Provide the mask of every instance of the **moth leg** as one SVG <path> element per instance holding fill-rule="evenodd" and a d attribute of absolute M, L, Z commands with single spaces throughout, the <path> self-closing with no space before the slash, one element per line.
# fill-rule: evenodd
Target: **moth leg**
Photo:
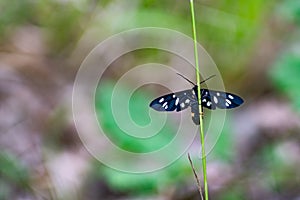
<path fill-rule="evenodd" d="M 202 118 L 204 116 L 204 112 L 199 112 L 199 114 Z M 192 112 L 191 115 L 193 118 L 195 115 L 195 113 Z"/>
<path fill-rule="evenodd" d="M 205 113 L 200 111 L 199 113 L 202 118 L 203 118 L 204 114 Z M 201 104 L 201 103 L 197 105 L 201 106 L 201 107 L 203 111 L 203 106 Z M 194 112 L 192 116 L 193 117 L 194 116 Z"/>

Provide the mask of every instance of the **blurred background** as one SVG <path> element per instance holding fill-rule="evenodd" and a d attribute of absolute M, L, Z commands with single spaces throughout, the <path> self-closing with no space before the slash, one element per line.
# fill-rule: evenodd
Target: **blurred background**
<path fill-rule="evenodd" d="M 129 1 L 119 0 L 90 1 L 84 0 L 46 0 L 42 1 L 22 0 L 1 0 L 0 6 L 0 199 L 160 199 L 188 200 L 200 198 L 188 159 L 184 156 L 173 164 L 157 172 L 145 174 L 132 174 L 122 173 L 109 168 L 97 161 L 86 151 L 77 134 L 72 117 L 71 100 L 73 83 L 78 69 L 84 58 L 97 44 L 113 34 L 133 28 L 142 27 L 162 27 L 176 30 L 191 36 L 191 26 L 189 2 L 176 0 L 133 0 Z M 296 0 L 277 1 L 273 0 L 254 0 L 250 1 L 224 0 L 219 1 L 195 0 L 198 39 L 216 63 L 221 73 L 227 90 L 237 94 L 246 100 L 243 106 L 227 113 L 226 122 L 221 136 L 213 151 L 208 157 L 208 179 L 211 199 L 233 200 L 237 199 L 300 200 L 300 88 L 300 1 Z M 173 139 L 175 120 L 170 118 L 159 137 L 147 143 L 125 136 L 115 123 L 108 105 L 114 85 L 121 76 L 133 67 L 142 63 L 154 62 L 170 65 L 172 62 L 164 52 L 149 49 L 130 53 L 117 60 L 106 71 L 96 96 L 96 107 L 100 122 L 112 141 L 121 148 L 134 152 L 146 152 L 155 150 Z M 129 107 L 132 118 L 140 125 L 149 124 L 148 107 L 149 101 L 165 92 L 164 88 L 147 86 L 139 89 L 131 99 Z M 201 163 L 194 151 L 193 159 L 196 168 L 201 177 Z M 124 95 L 141 76 L 124 85 Z M 169 81 L 176 85 L 176 80 Z M 194 81 L 196 77 L 188 77 Z"/>

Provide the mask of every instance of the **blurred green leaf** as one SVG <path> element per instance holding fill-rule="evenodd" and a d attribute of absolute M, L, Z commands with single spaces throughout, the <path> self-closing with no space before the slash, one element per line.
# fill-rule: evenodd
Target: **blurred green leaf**
<path fill-rule="evenodd" d="M 228 189 L 228 190 L 223 193 L 222 192 L 222 197 L 221 197 L 217 199 L 224 200 L 238 200 L 245 199 L 245 194 L 243 192 L 243 188 L 240 186 L 234 186 L 236 187 L 232 187 Z"/>
<path fill-rule="evenodd" d="M 24 166 L 14 157 L 9 154 L 5 153 L 6 152 L 1 152 L 0 155 L 0 176 L 2 180 L 7 180 L 7 181 L 16 185 L 22 188 L 27 188 L 29 185 L 29 176 L 28 172 Z"/>
<path fill-rule="evenodd" d="M 174 133 L 173 129 L 167 123 L 158 134 L 146 140 L 128 136 L 129 135 L 119 128 L 112 115 L 111 102 L 112 93 L 114 86 L 112 82 L 102 82 L 99 87 L 96 94 L 96 108 L 100 122 L 107 136 L 118 146 L 128 151 L 139 152 L 147 152 L 154 151 L 162 147 L 172 140 Z M 187 175 L 192 173 L 187 158 L 181 158 L 172 165 L 157 172 L 142 174 L 131 174 L 117 171 L 111 168 L 100 166 L 102 167 L 96 169 L 98 175 L 105 178 L 112 188 L 123 191 L 129 191 L 133 193 L 149 193 L 157 190 L 160 185 L 166 186 L 171 183 L 176 183 L 176 181 L 185 180 Z M 151 122 L 148 115 L 149 107 L 149 103 L 152 97 L 143 90 L 137 90 L 131 97 L 129 104 L 129 111 L 133 120 L 140 125 L 145 125 Z M 123 85 L 121 92 L 117 94 L 121 101 L 130 93 L 130 88 Z M 122 120 L 129 121 L 125 123 L 131 123 L 129 119 L 125 118 Z M 126 102 L 121 103 L 117 105 L 124 106 Z M 128 162 L 125 157 L 124 160 L 119 162 Z"/>
<path fill-rule="evenodd" d="M 290 51 L 285 53 L 281 56 L 278 59 L 275 63 L 274 66 L 270 72 L 271 77 L 276 87 L 282 92 L 287 95 L 290 100 L 291 100 L 293 105 L 297 110 L 299 113 L 300 111 L 300 91 L 299 89 L 300 81 L 299 77 L 300 73 L 300 54 L 296 52 L 292 52 Z"/>
<path fill-rule="evenodd" d="M 45 1 L 37 1 L 35 5 L 36 7 L 37 23 L 47 30 L 47 34 L 49 43 L 48 44 L 54 52 L 63 50 L 69 47 L 74 47 L 79 37 L 82 33 L 81 21 L 84 20 L 84 14 L 83 10 L 75 6 L 75 3 L 69 2 L 64 3 L 55 1 L 47 0 Z"/>
<path fill-rule="evenodd" d="M 119 191 L 124 191 L 128 192 L 132 194 L 147 194 L 156 192 L 160 189 L 170 189 L 170 186 L 176 186 L 176 184 L 182 185 L 186 180 L 194 178 L 191 176 L 192 171 L 188 161 L 186 157 L 182 157 L 175 162 L 171 165 L 158 171 L 152 172 L 150 173 L 134 174 L 117 171 L 113 169 L 103 166 L 95 165 L 98 166 L 95 170 L 98 177 L 103 178 L 109 183 L 110 187 L 114 188 L 114 190 Z"/>
<path fill-rule="evenodd" d="M 276 192 L 277 192 L 287 187 L 291 184 L 292 185 L 300 181 L 296 178 L 299 177 L 298 167 L 291 163 L 287 163 L 285 159 L 283 159 L 282 155 L 279 154 L 278 149 L 282 143 L 278 142 L 280 143 L 275 143 L 274 145 L 270 145 L 264 148 L 262 154 L 262 159 L 263 159 L 261 163 L 265 163 L 265 180 L 270 187 L 271 188 Z M 291 154 L 295 153 L 296 152 L 291 152 Z"/>
<path fill-rule="evenodd" d="M 225 1 L 217 1 L 211 4 L 211 6 L 204 6 L 201 4 L 197 4 L 196 14 L 198 23 L 199 40 L 204 46 L 208 52 L 212 55 L 214 60 L 225 77 L 228 73 L 230 77 L 235 73 L 241 73 L 245 64 L 249 62 L 250 57 L 249 56 L 255 46 L 255 41 L 264 24 L 264 18 L 268 13 L 273 3 L 270 0 L 268 1 L 259 0 L 249 1 L 223 0 Z"/>
<path fill-rule="evenodd" d="M 0 179 L 0 199 L 2 200 L 9 199 L 11 191 L 11 189 L 5 181 Z"/>
<path fill-rule="evenodd" d="M 232 130 L 230 126 L 231 122 L 230 114 L 228 112 L 226 116 L 226 122 L 225 120 L 224 126 L 221 133 L 220 134 L 218 139 L 217 142 L 213 148 L 212 153 L 211 151 L 210 155 L 215 157 L 215 159 L 221 160 L 223 161 L 230 162 L 232 159 L 234 155 L 234 139 L 232 134 L 231 131 Z"/>
<path fill-rule="evenodd" d="M 111 105 L 112 99 L 112 94 L 114 87 L 113 82 L 106 82 L 101 84 L 101 85 L 98 89 L 96 95 L 96 108 L 100 124 L 101 124 L 106 134 L 116 145 L 125 150 L 136 152 L 148 152 L 156 150 L 164 146 L 170 142 L 175 135 L 174 131 L 170 126 L 166 125 L 161 129 L 159 133 L 146 140 L 142 138 L 133 137 L 131 136 L 119 127 L 114 118 Z M 133 121 L 125 116 L 121 119 L 126 126 L 127 123 L 129 128 L 131 127 L 128 125 L 135 123 L 142 126 L 150 123 L 150 119 L 148 115 L 149 109 L 149 102 L 151 101 L 151 97 L 142 91 L 137 91 L 130 97 L 129 108 L 129 113 Z M 118 99 L 117 98 L 119 108 L 121 109 L 125 106 L 127 102 L 123 102 L 125 98 L 126 100 L 131 91 L 128 87 L 124 86 L 118 95 L 117 93 Z M 156 131 L 155 127 L 150 127 L 146 129 L 148 133 L 155 133 Z M 145 133 L 141 133 L 140 132 L 141 136 Z"/>
<path fill-rule="evenodd" d="M 32 19 L 33 13 L 34 8 L 30 0 L 21 0 L 23 1 L 16 0 L 12 0 L 8 1 L 4 0 L 5 1 L 0 1 L 0 36 L 2 36 L 6 33 L 5 31 L 10 29 L 14 26 L 21 24 L 28 21 Z"/>
<path fill-rule="evenodd" d="M 297 23 L 300 23 L 300 1 L 296 0 L 285 0 L 284 2 L 283 0 L 279 6 L 279 13 L 282 17 L 283 16 L 289 20 L 294 21 Z"/>

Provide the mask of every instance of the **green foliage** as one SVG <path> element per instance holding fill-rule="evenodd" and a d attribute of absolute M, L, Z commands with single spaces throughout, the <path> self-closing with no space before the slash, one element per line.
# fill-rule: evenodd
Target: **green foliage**
<path fill-rule="evenodd" d="M 300 113 L 300 92 L 299 88 L 300 82 L 299 78 L 300 70 L 300 58 L 299 43 L 294 41 L 299 41 L 299 28 L 300 27 L 296 28 L 293 34 L 292 32 L 292 37 L 290 37 L 290 41 L 293 45 L 289 47 L 290 49 L 283 52 L 276 60 L 270 73 L 271 78 L 276 87 L 283 93 L 288 96 L 296 110 Z M 300 2 L 296 0 L 288 0 L 281 3 L 279 7 L 279 14 L 284 17 L 299 24 L 300 20 Z"/>
<path fill-rule="evenodd" d="M 290 52 L 290 51 L 285 53 L 281 56 L 278 59 L 275 63 L 273 68 L 270 72 L 271 77 L 276 87 L 282 92 L 287 95 L 298 112 L 300 112 L 300 92 L 299 88 L 300 82 L 299 76 L 300 72 L 300 57 L 298 52 Z"/>
<path fill-rule="evenodd" d="M 96 28 L 99 30 L 99 38 L 108 34 L 108 35 L 133 28 L 154 26 L 173 29 L 191 35 L 191 24 L 186 22 L 190 21 L 189 3 L 177 1 L 175 4 L 169 0 L 165 1 L 149 0 L 126 6 L 117 13 L 113 10 L 119 8 L 115 7 L 115 2 L 106 0 L 97 3 L 93 3 L 84 0 L 79 2 L 67 1 L 55 1 L 47 0 L 34 2 L 29 0 L 20 1 L 16 0 L 0 2 L 1 13 L 0 22 L 0 35 L 15 25 L 26 24 L 33 24 L 42 27 L 46 34 L 50 51 L 54 53 L 72 49 L 76 44 L 82 33 L 93 24 L 97 24 Z M 251 1 L 239 1 L 227 0 L 222 2 L 217 1 L 208 6 L 199 3 L 195 4 L 196 12 L 196 20 L 199 31 L 199 42 L 205 46 L 211 54 L 213 54 L 217 64 L 221 63 L 220 68 L 223 73 L 230 71 L 232 75 L 235 71 L 221 69 L 230 68 L 233 70 L 241 70 L 240 66 L 248 60 L 247 54 L 251 49 L 256 38 L 257 34 L 263 23 L 263 18 L 271 5 L 270 1 L 255 0 Z M 234 57 L 235 62 L 231 62 Z M 94 11 L 98 13 L 90 12 Z"/>
<path fill-rule="evenodd" d="M 30 0 L 21 0 L 23 1 L 15 0 L 6 1 L 8 0 L 2 0 L 4 1 L 0 1 L 0 37 L 7 33 L 5 31 L 10 29 L 8 28 L 10 28 L 23 23 L 30 20 L 32 18 L 33 14 L 33 9 Z"/>
<path fill-rule="evenodd" d="M 224 200 L 238 200 L 245 199 L 245 193 L 244 195 L 243 188 L 241 186 L 238 186 L 230 188 L 225 192 L 224 192 L 220 198 L 217 199 Z"/>
<path fill-rule="evenodd" d="M 116 29 L 115 31 L 118 32 L 130 29 L 148 27 L 158 27 L 167 28 L 175 30 L 180 31 L 187 34 L 191 31 L 189 31 L 190 27 L 190 24 L 186 23 L 187 19 L 179 17 L 178 15 L 170 15 L 170 13 L 166 12 L 165 9 L 159 8 L 152 8 L 142 7 L 137 10 L 133 10 L 129 15 L 118 15 L 114 17 L 112 22 L 111 25 L 115 25 Z"/>
<path fill-rule="evenodd" d="M 63 2 L 47 0 L 41 1 L 21 0 L 23 1 L 15 0 L 11 0 L 9 1 L 5 0 L 0 2 L 0 36 L 5 36 L 9 35 L 11 31 L 13 31 L 15 26 L 22 25 L 32 24 L 44 28 L 49 43 L 47 44 L 52 48 L 48 48 L 55 52 L 63 50 L 70 46 L 74 47 L 83 29 L 81 26 L 80 22 L 82 22 L 88 17 L 87 13 L 88 7 L 87 8 L 88 3 L 84 1 L 81 4 L 83 5 L 78 5 L 74 2 Z"/>
<path fill-rule="evenodd" d="M 2 200 L 9 199 L 10 193 L 11 193 L 11 189 L 7 183 L 0 179 L 0 199 Z"/>
<path fill-rule="evenodd" d="M 264 163 L 263 167 L 265 172 L 264 171 L 265 176 L 264 177 L 266 184 L 276 192 L 280 191 L 284 188 L 288 187 L 288 185 L 292 185 L 297 183 L 300 181 L 296 178 L 299 177 L 299 171 L 297 165 L 293 165 L 295 164 L 291 162 L 285 162 L 289 159 L 284 158 L 287 156 L 281 154 L 280 152 L 280 148 L 282 148 L 282 143 L 279 142 L 272 145 L 266 146 L 262 151 L 262 162 L 258 162 L 260 163 Z M 291 152 L 292 155 L 296 152 Z"/>
<path fill-rule="evenodd" d="M 161 129 L 159 133 L 152 137 L 147 139 L 139 138 L 131 136 L 119 127 L 120 124 L 117 124 L 114 118 L 111 105 L 112 99 L 112 93 L 114 88 L 111 82 L 101 83 L 96 94 L 96 108 L 98 115 L 99 121 L 106 134 L 116 145 L 125 150 L 142 153 L 152 151 L 159 149 L 169 143 L 173 138 L 175 134 L 174 130 L 170 126 L 166 125 Z M 134 127 L 134 123 L 140 126 L 145 125 L 150 123 L 150 119 L 148 114 L 149 110 L 149 102 L 151 101 L 151 97 L 144 92 L 137 91 L 130 97 L 129 106 L 129 114 L 133 121 L 126 115 L 122 112 L 118 113 L 119 117 L 121 116 L 121 122 L 125 127 L 127 129 L 132 129 L 133 134 L 139 134 L 144 137 L 145 133 L 144 132 L 136 133 L 136 129 L 132 128 L 131 125 Z M 126 110 L 127 108 L 125 100 L 129 97 L 130 89 L 125 86 L 118 92 L 115 107 L 117 104 L 116 110 Z M 147 128 L 146 132 L 151 135 L 156 132 L 156 128 L 152 126 Z"/>
<path fill-rule="evenodd" d="M 157 150 L 171 142 L 175 133 L 171 127 L 168 124 L 163 127 L 158 134 L 150 138 L 142 139 L 129 136 L 130 133 L 127 133 L 120 129 L 114 119 L 112 114 L 111 103 L 112 92 L 114 88 L 112 82 L 103 82 L 98 89 L 96 95 L 96 109 L 101 126 L 104 130 L 106 135 L 119 147 L 128 151 L 135 152 L 149 152 Z M 113 169 L 102 166 L 96 170 L 100 177 L 104 177 L 114 190 L 127 191 L 134 193 L 149 193 L 157 190 L 159 186 L 165 186 L 171 183 L 176 183 L 176 181 L 184 180 L 186 175 L 192 173 L 187 158 L 181 158 L 169 167 L 163 169 L 158 172 L 143 174 L 133 174 L 125 173 L 113 170 Z M 149 103 L 152 98 L 144 90 L 133 92 L 129 104 L 129 111 L 132 118 L 138 125 L 145 125 L 151 122 L 148 115 L 149 107 Z M 118 92 L 119 103 L 116 105 L 123 106 L 127 103 L 124 100 L 130 92 L 130 88 L 123 85 L 121 92 Z M 132 123 L 127 117 L 122 119 L 127 123 Z M 128 162 L 125 157 L 121 162 Z M 155 130 L 150 127 L 150 132 Z M 169 156 L 168 154 L 160 156 Z"/>
<path fill-rule="evenodd" d="M 215 157 L 213 158 L 220 160 L 227 162 L 229 162 L 233 159 L 234 153 L 234 140 L 232 132 L 231 134 L 231 130 L 232 130 L 230 126 L 232 121 L 231 120 L 230 115 L 228 112 L 226 115 L 226 122 L 225 120 L 224 126 L 217 141 L 217 142 L 213 148 L 212 152 L 208 155 Z"/>
<path fill-rule="evenodd" d="M 1 152 L 0 157 L 0 169 L 1 173 L 0 173 L 2 177 L 7 179 L 19 185 L 27 185 L 28 181 L 28 174 L 26 169 L 19 163 L 17 159 L 8 154 L 4 153 L 6 152 Z"/>
<path fill-rule="evenodd" d="M 8 199 L 11 192 L 11 186 L 14 186 L 18 188 L 25 189 L 29 189 L 29 176 L 28 172 L 16 158 L 5 152 L 1 152 L 0 155 L 0 199 Z"/>
<path fill-rule="evenodd" d="M 252 1 L 246 1 L 227 0 L 223 1 L 215 1 L 210 8 L 199 4 L 195 4 L 196 8 L 196 15 L 198 24 L 197 27 L 199 34 L 199 40 L 213 57 L 216 63 L 224 76 L 226 76 L 229 72 L 231 77 L 235 73 L 239 73 L 243 70 L 242 66 L 249 61 L 249 55 L 253 49 L 255 42 L 254 42 L 257 38 L 258 34 L 264 23 L 264 17 L 268 12 L 272 6 L 271 1 L 256 0 Z"/>
<path fill-rule="evenodd" d="M 299 24 L 300 22 L 300 1 L 296 0 L 286 0 L 282 2 L 279 8 L 279 14 L 280 14 L 289 20 L 294 21 Z"/>
<path fill-rule="evenodd" d="M 158 192 L 158 190 L 171 189 L 170 186 L 175 186 L 178 184 L 182 185 L 188 179 L 192 179 L 190 166 L 186 157 L 182 157 L 175 162 L 171 165 L 158 171 L 149 173 L 138 174 L 134 174 L 117 171 L 113 169 L 104 166 L 94 165 L 96 166 L 95 170 L 96 176 L 107 181 L 109 183 L 110 187 L 117 191 L 127 192 L 131 194 L 146 194 Z"/>
<path fill-rule="evenodd" d="M 37 1 L 35 5 L 36 9 L 35 11 L 37 16 L 36 20 L 38 24 L 45 28 L 48 32 L 48 39 L 50 47 L 54 51 L 60 51 L 65 49 L 68 47 L 74 47 L 79 37 L 82 32 L 82 28 L 80 23 L 84 20 L 84 12 L 73 4 L 71 2 L 65 3 L 48 0 L 44 1 Z M 81 5 L 84 7 L 86 5 Z"/>

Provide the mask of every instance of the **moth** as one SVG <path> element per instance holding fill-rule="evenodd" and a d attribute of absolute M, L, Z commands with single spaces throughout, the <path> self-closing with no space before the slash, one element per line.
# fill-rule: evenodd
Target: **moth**
<path fill-rule="evenodd" d="M 200 118 L 198 96 L 198 86 L 188 79 L 182 75 L 178 74 L 190 83 L 193 84 L 193 88 L 191 89 L 181 91 L 164 95 L 157 98 L 152 101 L 149 106 L 157 111 L 174 111 L 179 112 L 191 106 L 191 114 L 193 122 L 197 125 L 201 124 L 200 123 Z M 218 108 L 221 109 L 231 109 L 240 106 L 244 101 L 242 98 L 234 94 L 226 92 L 204 89 L 200 89 L 201 97 L 201 106 L 209 109 L 214 110 Z M 201 84 L 216 75 L 213 75 L 208 78 L 200 83 Z"/>

